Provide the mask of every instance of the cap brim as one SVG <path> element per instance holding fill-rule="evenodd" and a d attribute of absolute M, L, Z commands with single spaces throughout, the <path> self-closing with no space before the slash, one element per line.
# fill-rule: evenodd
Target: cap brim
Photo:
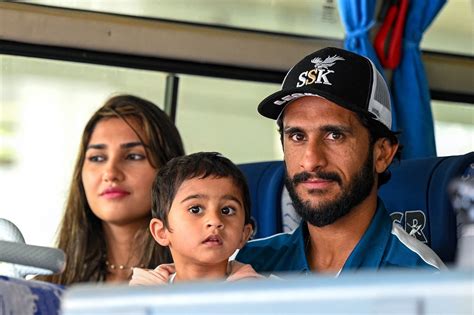
<path fill-rule="evenodd" d="M 353 104 L 347 104 L 341 99 L 321 90 L 305 86 L 305 87 L 283 90 L 274 93 L 267 97 L 262 101 L 260 103 L 258 107 L 258 112 L 265 117 L 276 120 L 281 114 L 286 106 L 292 102 L 302 97 L 309 96 L 314 96 L 326 99 L 340 106 L 352 111 L 363 112 L 358 107 Z"/>

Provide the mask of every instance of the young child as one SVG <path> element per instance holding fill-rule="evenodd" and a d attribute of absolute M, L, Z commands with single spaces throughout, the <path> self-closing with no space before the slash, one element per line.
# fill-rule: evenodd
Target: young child
<path fill-rule="evenodd" d="M 212 280 L 221 279 L 232 281 L 250 278 L 261 278 L 250 265 L 245 265 L 236 261 L 229 261 L 229 257 L 238 249 L 243 247 L 251 235 L 252 229 L 250 214 L 250 198 L 246 181 L 240 170 L 228 159 L 217 153 L 202 152 L 171 159 L 158 173 L 152 188 L 152 219 L 150 223 L 150 231 L 154 238 L 160 245 L 169 247 L 174 263 L 159 266 L 153 270 L 134 268 L 130 285 L 144 285 L 161 284 L 202 279 Z"/>

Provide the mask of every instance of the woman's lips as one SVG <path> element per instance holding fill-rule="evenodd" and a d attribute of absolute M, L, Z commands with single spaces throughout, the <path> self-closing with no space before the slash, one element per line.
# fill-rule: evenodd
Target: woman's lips
<path fill-rule="evenodd" d="M 101 196 L 107 199 L 115 199 L 124 197 L 129 195 L 130 193 L 127 191 L 122 189 L 116 188 L 108 188 L 101 193 Z"/>

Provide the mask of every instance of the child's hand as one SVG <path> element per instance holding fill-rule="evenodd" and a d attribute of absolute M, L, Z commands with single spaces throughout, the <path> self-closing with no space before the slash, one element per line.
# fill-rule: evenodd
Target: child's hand
<path fill-rule="evenodd" d="M 174 264 L 162 264 L 153 270 L 149 269 L 137 268 L 133 268 L 132 278 L 129 283 L 130 286 L 150 285 L 167 284 L 171 275 L 176 272 Z"/>

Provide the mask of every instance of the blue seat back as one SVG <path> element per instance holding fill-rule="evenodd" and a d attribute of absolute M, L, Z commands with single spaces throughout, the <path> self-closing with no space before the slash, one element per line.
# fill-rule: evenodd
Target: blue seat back
<path fill-rule="evenodd" d="M 393 164 L 390 168 L 392 176 L 388 183 L 382 186 L 379 193 L 393 219 L 401 224 L 407 232 L 432 248 L 444 262 L 449 263 L 454 262 L 458 232 L 456 217 L 451 204 L 448 192 L 449 183 L 455 178 L 467 176 L 466 172 L 471 172 L 474 164 L 474 151 L 465 155 L 407 160 Z M 248 180 L 252 203 L 252 214 L 256 222 L 256 233 L 254 238 L 259 238 L 282 232 L 282 212 L 281 199 L 284 183 L 285 170 L 283 161 L 269 161 L 243 164 L 239 165 Z"/>
<path fill-rule="evenodd" d="M 23 314 L 46 315 L 55 315 L 60 313 L 61 298 L 65 290 L 63 286 L 53 284 L 45 282 L 33 280 L 28 280 L 17 278 L 13 278 L 5 276 L 0 276 L 0 314 Z"/>
<path fill-rule="evenodd" d="M 249 187 L 252 206 L 251 212 L 256 224 L 256 228 L 254 238 L 260 238 L 282 232 L 281 209 L 281 197 L 284 184 L 284 178 L 285 172 L 283 162 L 279 161 L 271 161 L 269 162 L 261 162 L 244 164 L 238 165 L 246 177 Z"/>

